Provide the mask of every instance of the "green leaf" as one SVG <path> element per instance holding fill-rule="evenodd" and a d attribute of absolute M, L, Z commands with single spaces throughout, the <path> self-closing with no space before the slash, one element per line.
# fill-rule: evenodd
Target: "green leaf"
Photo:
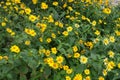
<path fill-rule="evenodd" d="M 51 69 L 49 67 L 45 67 L 44 71 L 44 75 L 46 79 L 51 75 Z"/>
<path fill-rule="evenodd" d="M 62 49 L 59 49 L 60 53 L 62 54 L 66 54 L 66 50 L 64 48 L 60 48 Z"/>
<path fill-rule="evenodd" d="M 61 77 L 59 73 L 55 73 L 57 74 L 54 74 L 54 79 L 52 80 L 61 80 Z"/>
<path fill-rule="evenodd" d="M 86 67 L 85 65 L 81 64 L 80 64 L 76 66 L 75 65 L 74 69 L 76 73 L 82 73 Z"/>
<path fill-rule="evenodd" d="M 36 61 L 32 59 L 29 59 L 28 66 L 32 69 L 34 69 L 38 66 Z"/>
<path fill-rule="evenodd" d="M 20 80 L 27 80 L 27 79 L 26 75 L 22 74 L 20 74 Z"/>
<path fill-rule="evenodd" d="M 58 19 L 59 17 L 59 15 L 57 11 L 52 7 L 51 6 L 48 10 L 49 15 L 50 14 L 53 13 L 53 17 L 54 19 Z"/>
<path fill-rule="evenodd" d="M 12 79 L 12 74 L 8 73 L 10 74 L 7 74 L 7 78 L 10 80 Z"/>
<path fill-rule="evenodd" d="M 68 48 L 70 49 L 67 49 L 67 53 L 72 54 L 73 54 L 73 52 L 72 48 Z"/>
<path fill-rule="evenodd" d="M 29 71 L 28 70 L 27 66 L 22 65 L 22 66 L 19 67 L 20 74 L 21 73 L 25 74 Z"/>
<path fill-rule="evenodd" d="M 76 39 L 74 38 L 76 37 L 70 37 L 69 40 L 69 45 L 73 46 L 72 45 L 74 44 Z"/>
<path fill-rule="evenodd" d="M 59 15 L 59 17 L 60 19 L 64 17 L 66 13 L 64 12 L 63 11 L 61 15 Z"/>
<path fill-rule="evenodd" d="M 97 60 L 97 54 L 95 53 L 91 53 L 90 59 L 91 57 L 93 60 Z"/>

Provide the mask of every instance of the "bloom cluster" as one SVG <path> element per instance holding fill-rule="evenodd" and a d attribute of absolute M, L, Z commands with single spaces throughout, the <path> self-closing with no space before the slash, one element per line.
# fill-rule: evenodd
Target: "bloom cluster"
<path fill-rule="evenodd" d="M 0 1 L 0 34 L 1 32 L 0 39 L 1 40 L 0 47 L 0 68 L 1 66 L 0 79 L 3 80 L 5 79 L 10 80 L 17 80 L 18 78 L 21 80 L 79 80 L 114 80 L 119 79 L 120 71 L 120 48 L 119 50 L 120 44 L 120 14 L 119 7 L 111 7 L 108 0 L 53 0 L 55 1 L 49 0 L 7 0 L 3 1 Z"/>

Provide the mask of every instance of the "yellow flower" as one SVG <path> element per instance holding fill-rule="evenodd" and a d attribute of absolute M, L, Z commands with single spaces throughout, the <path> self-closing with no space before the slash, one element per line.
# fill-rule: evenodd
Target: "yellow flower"
<path fill-rule="evenodd" d="M 91 80 L 90 76 L 86 76 L 85 80 Z"/>
<path fill-rule="evenodd" d="M 30 8 L 26 8 L 25 11 L 26 14 L 30 14 L 31 13 L 31 9 Z"/>
<path fill-rule="evenodd" d="M 63 66 L 63 70 L 65 70 L 69 69 L 69 66 L 65 65 Z"/>
<path fill-rule="evenodd" d="M 43 38 L 41 36 L 39 39 L 40 42 L 43 42 Z"/>
<path fill-rule="evenodd" d="M 6 7 L 8 6 L 3 6 L 4 9 L 8 8 Z"/>
<path fill-rule="evenodd" d="M 35 15 L 30 15 L 29 18 L 30 21 L 34 22 L 37 18 Z"/>
<path fill-rule="evenodd" d="M 53 63 L 52 68 L 54 69 L 58 69 L 59 68 L 58 63 Z"/>
<path fill-rule="evenodd" d="M 8 6 L 11 5 L 11 2 L 7 1 L 9 2 L 6 2 L 7 7 Z"/>
<path fill-rule="evenodd" d="M 19 53 L 20 52 L 20 48 L 18 46 L 14 45 L 12 47 L 11 45 L 10 51 L 12 52 Z"/>
<path fill-rule="evenodd" d="M 110 38 L 110 42 L 115 42 L 115 40 L 114 36 L 110 36 L 109 40 Z"/>
<path fill-rule="evenodd" d="M 107 74 L 107 70 L 104 69 L 102 72 L 105 77 Z"/>
<path fill-rule="evenodd" d="M 79 42 L 79 44 L 83 44 L 83 40 L 80 39 Z"/>
<path fill-rule="evenodd" d="M 1 25 L 1 26 L 5 27 L 3 26 L 6 26 L 6 22 L 2 22 Z"/>
<path fill-rule="evenodd" d="M 73 2 L 75 0 L 68 0 L 69 3 Z"/>
<path fill-rule="evenodd" d="M 102 22 L 102 20 L 99 20 L 99 24 L 103 23 Z"/>
<path fill-rule="evenodd" d="M 63 6 L 63 8 L 66 8 L 67 7 L 67 3 L 66 2 Z"/>
<path fill-rule="evenodd" d="M 30 35 L 34 37 L 35 35 L 36 37 L 36 33 L 35 30 L 31 29 L 25 28 L 25 32 Z"/>
<path fill-rule="evenodd" d="M 15 3 L 21 3 L 21 0 L 11 0 Z"/>
<path fill-rule="evenodd" d="M 10 28 L 6 28 L 6 30 L 8 33 L 12 33 L 12 30 Z"/>
<path fill-rule="evenodd" d="M 0 60 L 4 59 L 2 58 L 4 57 L 0 56 Z"/>
<path fill-rule="evenodd" d="M 96 20 L 92 21 L 92 26 L 96 26 L 96 21 L 94 21 Z"/>
<path fill-rule="evenodd" d="M 68 28 L 67 26 L 67 31 L 70 32 L 74 29 L 70 26 Z"/>
<path fill-rule="evenodd" d="M 66 76 L 65 79 L 66 80 L 71 80 L 71 77 L 70 76 Z"/>
<path fill-rule="evenodd" d="M 96 30 L 95 33 L 96 35 L 100 35 L 100 31 Z"/>
<path fill-rule="evenodd" d="M 74 26 L 77 28 L 81 27 L 80 26 L 80 25 L 76 23 Z"/>
<path fill-rule="evenodd" d="M 41 22 L 40 27 L 41 32 L 44 32 L 46 30 L 47 26 L 46 24 L 42 23 Z"/>
<path fill-rule="evenodd" d="M 73 79 L 74 80 L 82 80 L 82 75 L 80 74 L 76 74 Z"/>
<path fill-rule="evenodd" d="M 9 35 L 14 36 L 15 34 L 15 32 L 11 32 L 11 34 Z"/>
<path fill-rule="evenodd" d="M 37 4 L 38 2 L 38 0 L 32 0 L 33 4 Z"/>
<path fill-rule="evenodd" d="M 41 25 L 38 21 L 36 24 L 36 27 L 40 28 L 41 26 Z"/>
<path fill-rule="evenodd" d="M 57 63 L 61 64 L 63 62 L 64 58 L 61 56 L 57 56 L 56 60 L 57 62 Z"/>
<path fill-rule="evenodd" d="M 77 52 L 78 50 L 77 46 L 74 46 L 72 47 L 74 52 Z"/>
<path fill-rule="evenodd" d="M 74 18 L 76 17 L 72 16 L 71 15 L 70 20 L 74 21 L 76 19 Z"/>
<path fill-rule="evenodd" d="M 86 64 L 88 62 L 88 58 L 84 56 L 82 56 L 80 57 L 80 61 L 82 64 Z"/>
<path fill-rule="evenodd" d="M 57 53 L 57 51 L 56 47 L 52 47 L 54 48 L 51 48 L 52 53 L 55 54 Z"/>
<path fill-rule="evenodd" d="M 66 31 L 65 30 L 62 34 L 65 36 L 68 36 L 68 32 Z"/>
<path fill-rule="evenodd" d="M 117 67 L 120 69 L 120 64 L 119 62 Z"/>
<path fill-rule="evenodd" d="M 84 72 L 87 76 L 88 75 L 90 74 L 90 70 L 89 69 L 85 69 Z"/>
<path fill-rule="evenodd" d="M 116 35 L 119 36 L 120 36 L 120 31 L 115 31 Z"/>
<path fill-rule="evenodd" d="M 120 24 L 116 24 L 116 27 L 120 28 Z"/>
<path fill-rule="evenodd" d="M 97 79 L 100 80 L 104 80 L 104 77 L 101 76 Z"/>
<path fill-rule="evenodd" d="M 66 15 L 66 18 L 70 18 L 70 15 Z"/>
<path fill-rule="evenodd" d="M 63 28 L 63 23 L 59 22 L 58 21 L 58 26 L 61 28 Z"/>
<path fill-rule="evenodd" d="M 41 9 L 45 9 L 44 10 L 48 8 L 48 5 L 44 2 L 42 2 L 41 5 Z"/>
<path fill-rule="evenodd" d="M 47 43 L 50 43 L 52 41 L 51 38 L 47 38 L 46 42 L 47 40 Z"/>
<path fill-rule="evenodd" d="M 108 58 L 105 58 L 103 61 L 106 66 L 108 63 Z"/>
<path fill-rule="evenodd" d="M 71 69 L 67 69 L 66 72 L 67 74 L 71 74 L 73 70 Z"/>
<path fill-rule="evenodd" d="M 52 67 L 54 63 L 54 61 L 52 57 L 48 58 L 47 57 L 47 62 L 50 67 Z"/>
<path fill-rule="evenodd" d="M 30 40 L 26 40 L 25 43 L 25 45 L 30 45 L 31 41 L 30 43 Z"/>
<path fill-rule="evenodd" d="M 73 8 L 70 6 L 68 6 L 68 10 L 73 11 Z"/>
<path fill-rule="evenodd" d="M 86 17 L 82 15 L 81 19 L 82 17 L 82 20 L 86 20 Z"/>
<path fill-rule="evenodd" d="M 80 53 L 74 53 L 74 58 L 79 58 L 80 57 Z"/>
<path fill-rule="evenodd" d="M 104 44 L 107 45 L 109 44 L 109 42 L 107 38 L 106 37 L 103 41 Z"/>
<path fill-rule="evenodd" d="M 54 20 L 52 16 L 53 15 L 49 15 L 48 20 L 48 22 L 52 22 L 50 23 L 54 22 Z"/>
<path fill-rule="evenodd" d="M 109 57 L 114 58 L 114 54 L 116 54 L 112 51 L 109 51 L 108 53 Z"/>
<path fill-rule="evenodd" d="M 93 47 L 93 43 L 91 42 L 86 42 L 84 43 L 85 45 L 86 46 L 90 49 L 94 48 Z"/>
<path fill-rule="evenodd" d="M 107 8 L 104 8 L 103 11 L 103 13 L 108 14 L 112 13 L 111 12 L 111 9 Z"/>
<path fill-rule="evenodd" d="M 108 62 L 106 69 L 109 71 L 110 71 L 115 67 L 115 63 L 113 61 L 109 61 L 111 62 Z"/>
<path fill-rule="evenodd" d="M 75 12 L 75 15 L 80 15 L 80 12 Z"/>
<path fill-rule="evenodd" d="M 36 33 L 35 30 L 31 29 L 29 34 L 34 37 L 35 35 L 36 37 Z"/>
<path fill-rule="evenodd" d="M 39 49 L 39 54 L 45 53 L 46 51 L 44 48 L 43 49 Z"/>
<path fill-rule="evenodd" d="M 8 18 L 4 17 L 4 20 L 7 21 L 8 21 Z"/>
<path fill-rule="evenodd" d="M 25 9 L 26 7 L 27 6 L 23 3 L 21 3 L 20 6 L 21 9 Z"/>
<path fill-rule="evenodd" d="M 4 56 L 2 57 L 6 60 L 8 60 L 8 56 Z"/>
<path fill-rule="evenodd" d="M 46 56 L 50 56 L 50 50 L 46 50 L 45 53 Z"/>
<path fill-rule="evenodd" d="M 58 20 L 57 22 L 56 20 L 55 25 L 58 26 L 59 24 Z"/>
<path fill-rule="evenodd" d="M 58 2 L 56 1 L 55 0 L 52 4 L 55 6 L 58 6 Z"/>
<path fill-rule="evenodd" d="M 93 42 L 96 43 L 99 41 L 98 37 L 97 39 L 96 37 Z"/>
<path fill-rule="evenodd" d="M 24 14 L 24 10 L 20 10 L 19 13 L 19 14 L 23 15 Z"/>
<path fill-rule="evenodd" d="M 25 29 L 24 31 L 28 34 L 29 34 L 30 30 L 26 28 Z"/>
<path fill-rule="evenodd" d="M 51 35 L 52 38 L 56 38 L 56 36 L 53 32 Z"/>
<path fill-rule="evenodd" d="M 109 66 L 109 64 L 113 67 L 115 67 L 115 63 L 112 61 L 111 60 L 108 64 Z"/>

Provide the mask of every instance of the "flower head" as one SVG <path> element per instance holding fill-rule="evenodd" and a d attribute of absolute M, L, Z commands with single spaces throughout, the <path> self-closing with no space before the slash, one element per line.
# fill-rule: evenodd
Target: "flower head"
<path fill-rule="evenodd" d="M 111 12 L 111 9 L 107 8 L 104 8 L 103 11 L 103 13 L 108 14 L 112 13 Z"/>
<path fill-rule="evenodd" d="M 41 9 L 45 9 L 44 10 L 48 8 L 48 5 L 44 2 L 42 2 L 41 5 Z"/>
<path fill-rule="evenodd" d="M 82 56 L 80 57 L 80 61 L 82 64 L 86 64 L 88 62 L 88 58 L 84 56 Z"/>
<path fill-rule="evenodd" d="M 58 2 L 56 1 L 54 1 L 53 4 L 54 6 L 58 6 Z"/>
<path fill-rule="evenodd" d="M 16 45 L 12 45 L 14 46 L 11 46 L 10 51 L 12 52 L 19 53 L 20 52 L 20 48 Z"/>
<path fill-rule="evenodd" d="M 29 18 L 30 21 L 34 22 L 37 18 L 35 15 L 30 15 Z"/>
<path fill-rule="evenodd" d="M 80 74 L 76 74 L 74 78 L 72 79 L 75 80 L 82 80 L 82 75 Z"/>
<path fill-rule="evenodd" d="M 57 63 L 61 64 L 63 62 L 64 58 L 61 56 L 57 56 L 56 60 L 57 62 Z"/>

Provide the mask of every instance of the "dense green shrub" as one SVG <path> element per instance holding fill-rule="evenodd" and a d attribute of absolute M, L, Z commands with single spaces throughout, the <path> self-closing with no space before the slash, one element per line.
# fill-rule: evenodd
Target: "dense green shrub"
<path fill-rule="evenodd" d="M 0 2 L 0 42 L 0 80 L 115 80 L 120 79 L 120 39 L 120 10 L 119 6 L 112 7 L 106 2 L 106 3 L 89 0 L 58 0 L 54 1 L 50 0 L 10 0 L 4 1 L 4 0 Z"/>

